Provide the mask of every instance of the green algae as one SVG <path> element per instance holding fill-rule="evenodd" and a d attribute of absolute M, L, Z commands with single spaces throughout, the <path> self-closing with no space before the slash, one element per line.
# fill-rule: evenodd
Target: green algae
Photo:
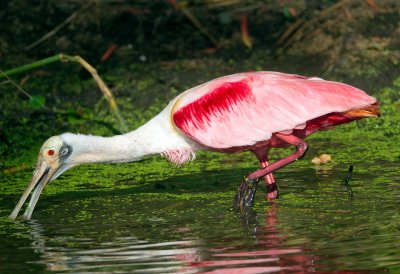
<path fill-rule="evenodd" d="M 365 90 L 377 97 L 381 103 L 382 118 L 366 119 L 315 134 L 308 139 L 310 147 L 305 157 L 275 173 L 281 195 L 279 200 L 271 204 L 263 200 L 263 184 L 258 192 L 253 210 L 245 214 L 238 214 L 232 210 L 233 195 L 243 177 L 259 165 L 251 153 L 228 155 L 200 151 L 196 160 L 182 167 L 174 167 L 161 157 L 153 157 L 136 163 L 81 166 L 68 171 L 46 188 L 30 221 L 10 221 L 8 216 L 30 179 L 41 144 L 50 136 L 69 131 L 107 136 L 118 134 L 115 120 L 107 110 L 107 103 L 101 96 L 86 73 L 75 67 L 58 64 L 36 73 L 23 86 L 31 95 L 46 97 L 46 108 L 33 109 L 28 100 L 15 92 L 13 87 L 2 85 L 0 96 L 0 234 L 2 241 L 0 251 L 0 272 L 69 272 L 73 273 L 88 272 L 171 272 L 200 273 L 216 270 L 217 266 L 195 267 L 203 263 L 220 263 L 221 268 L 237 267 L 228 263 L 230 259 L 267 258 L 300 272 L 342 272 L 400 273 L 399 237 L 400 225 L 399 217 L 400 175 L 398 165 L 400 158 L 399 138 L 400 126 L 400 76 L 388 88 L 375 88 L 387 84 L 398 68 L 395 49 L 391 52 L 368 41 L 362 41 L 366 48 L 335 59 L 337 66 L 323 77 L 347 82 Z M 255 47 L 252 51 L 222 53 L 226 58 L 211 55 L 207 58 L 194 58 L 150 63 L 132 62 L 138 56 L 117 56 L 118 67 L 113 60 L 98 65 L 99 72 L 113 90 L 122 112 L 132 130 L 150 119 L 181 91 L 219 76 L 246 70 L 274 70 L 311 75 L 321 75 L 329 62 L 319 54 L 270 58 L 270 50 Z M 394 30 L 379 22 L 383 19 L 374 10 L 374 16 L 362 27 L 370 36 L 373 25 L 378 32 L 372 34 L 376 38 L 382 37 L 382 30 L 389 35 Z M 355 166 L 351 183 L 355 198 L 350 200 L 343 182 L 350 164 Z M 311 158 L 326 152 L 333 157 L 333 163 L 317 167 L 310 163 Z M 293 149 L 273 149 L 271 161 L 287 156 Z M 241 267 L 278 266 L 274 261 L 254 265 L 243 260 Z M 382 52 L 382 58 L 378 59 L 373 54 Z"/>
<path fill-rule="evenodd" d="M 19 125 L 21 131 L 28 124 L 32 124 L 32 137 L 18 132 L 11 140 L 17 144 L 26 143 L 23 147 L 3 148 L 2 168 L 3 172 L 0 181 L 0 234 L 17 246 L 31 246 L 23 254 L 29 258 L 28 251 L 36 250 L 43 261 L 53 263 L 55 259 L 33 243 L 40 243 L 45 247 L 56 248 L 61 255 L 59 262 L 70 256 L 61 250 L 68 249 L 72 255 L 75 249 L 81 252 L 98 246 L 102 243 L 113 246 L 119 246 L 134 239 L 154 243 L 169 241 L 191 240 L 190 248 L 203 247 L 203 253 L 210 253 L 212 249 L 225 248 L 227 244 L 236 250 L 250 249 L 259 250 L 266 249 L 260 244 L 276 234 L 280 248 L 304 248 L 303 253 L 315 252 L 318 270 L 341 270 L 376 269 L 380 267 L 396 272 L 400 268 L 397 236 L 400 229 L 398 209 L 400 193 L 398 185 L 400 174 L 397 166 L 400 159 L 400 121 L 399 102 L 400 86 L 398 77 L 392 86 L 374 92 L 381 103 L 382 118 L 366 119 L 314 134 L 308 138 L 309 149 L 304 158 L 274 173 L 282 196 L 273 204 L 266 203 L 263 199 L 264 186 L 260 184 L 252 214 L 242 216 L 232 210 L 233 196 L 243 177 L 259 165 L 251 152 L 231 155 L 208 152 L 199 152 L 196 160 L 181 167 L 175 167 L 165 159 L 156 156 L 138 162 L 125 164 L 83 165 L 68 171 L 46 188 L 34 213 L 34 220 L 30 222 L 12 222 L 7 217 L 30 179 L 40 145 L 50 134 L 56 134 L 66 126 L 42 132 L 49 127 L 43 121 L 35 125 L 31 119 Z M 67 130 L 94 134 L 111 135 L 116 133 L 110 125 L 114 120 L 103 109 L 106 102 L 99 100 L 94 111 L 84 110 L 82 114 L 74 113 Z M 130 102 L 121 100 L 121 107 L 132 114 L 128 120 L 133 129 L 159 112 L 164 105 L 163 96 L 168 97 L 187 86 L 183 83 L 181 87 L 171 85 L 159 99 L 148 102 L 141 102 L 144 106 L 136 107 Z M 133 92 L 148 92 L 150 96 L 155 95 L 149 90 L 158 88 L 157 82 L 143 78 L 136 80 L 141 83 Z M 312 158 L 325 152 L 332 156 L 333 163 L 318 168 L 310 162 Z M 351 184 L 355 197 L 350 200 L 343 182 L 350 164 L 354 166 Z M 272 149 L 271 160 L 274 161 L 289 154 L 293 149 Z M 65 116 L 58 114 L 50 120 L 55 123 Z M 89 122 L 94 119 L 104 120 L 106 124 Z M 63 270 L 74 269 L 73 265 L 67 263 Z M 151 103 L 151 107 L 143 107 Z M 103 270 L 108 268 L 99 266 Z"/>
<path fill-rule="evenodd" d="M 60 193 L 86 192 L 84 193 L 104 191 L 111 189 L 129 189 L 135 192 L 156 192 L 164 195 L 171 192 L 180 194 L 217 189 L 221 191 L 234 191 L 226 187 L 232 182 L 239 182 L 249 172 L 257 166 L 257 160 L 249 153 L 229 155 L 207 152 L 199 152 L 197 160 L 181 167 L 174 167 L 165 160 L 158 157 L 153 157 L 139 162 L 117 165 L 99 165 L 81 166 L 69 171 L 47 187 L 44 195 L 63 195 Z M 317 133 L 309 138 L 310 149 L 305 157 L 292 165 L 293 169 L 309 169 L 315 167 L 309 162 L 312 157 L 324 153 L 331 154 L 335 162 L 334 169 L 345 169 L 347 165 L 355 165 L 355 169 L 360 172 L 379 170 L 379 166 L 365 166 L 370 164 L 378 162 L 388 164 L 400 160 L 400 147 L 393 144 L 400 143 L 400 135 L 394 133 L 400 131 L 400 116 L 398 98 L 400 88 L 398 84 L 400 78 L 395 81 L 393 88 L 385 88 L 376 95 L 381 103 L 382 117 L 375 119 L 366 119 L 338 127 L 336 129 Z M 14 174 L 5 174 L 0 185 L 0 193 L 7 195 L 19 195 L 25 187 L 32 172 L 28 168 Z M 7 166 L 24 164 L 28 166 L 34 166 L 36 152 L 40 144 L 39 144 L 20 156 L 8 158 L 4 162 Z M 271 156 L 273 161 L 290 153 L 290 149 L 274 149 Z M 155 107 L 142 114 L 146 117 L 155 114 L 159 107 Z M 213 192 L 206 194 L 213 196 Z"/>
<path fill-rule="evenodd" d="M 100 165 L 82 166 L 69 171 L 46 188 L 44 195 L 72 195 L 83 192 L 87 195 L 117 189 L 122 191 L 128 190 L 134 193 L 157 193 L 159 198 L 165 195 L 169 200 L 171 195 L 176 195 L 182 199 L 191 193 L 200 193 L 207 190 L 207 196 L 212 197 L 221 193 L 233 193 L 241 179 L 258 165 L 251 153 L 228 155 L 206 152 L 199 152 L 198 157 L 199 161 L 192 162 L 182 167 L 171 166 L 166 160 L 155 157 L 134 163 L 116 165 Z M 384 89 L 376 95 L 381 103 L 382 117 L 377 119 L 367 119 L 338 127 L 334 130 L 316 133 L 309 138 L 310 149 L 304 159 L 292 164 L 292 168 L 297 170 L 315 168 L 309 161 L 313 156 L 323 153 L 331 154 L 336 164 L 331 168 L 344 170 L 347 165 L 355 165 L 356 172 L 368 172 L 375 173 L 379 171 L 379 165 L 369 165 L 374 163 L 387 164 L 400 160 L 400 147 L 392 145 L 400 142 L 399 135 L 393 133 L 400 130 L 400 115 L 398 111 L 399 78 L 394 83 L 393 87 Z M 0 192 L 4 195 L 19 195 L 25 187 L 32 170 L 27 169 L 15 174 L 7 174 L 3 176 Z M 33 166 L 37 147 L 33 147 L 26 154 L 4 161 L 8 165 L 17 163 Z M 283 157 L 291 151 L 274 149 L 271 154 L 273 160 Z M 155 114 L 159 107 L 155 107 L 142 114 L 146 117 Z M 304 202 L 302 198 L 289 197 L 293 202 L 299 204 Z M 396 177 L 398 172 L 394 171 L 389 174 Z M 283 192 L 283 196 L 290 195 Z M 311 196 L 313 193 L 304 193 Z M 151 81 L 145 85 L 151 85 Z M 28 164 L 26 158 L 30 158 Z"/>

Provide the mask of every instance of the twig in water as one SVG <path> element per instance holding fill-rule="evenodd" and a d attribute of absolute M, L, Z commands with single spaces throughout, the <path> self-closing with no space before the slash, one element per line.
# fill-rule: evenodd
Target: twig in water
<path fill-rule="evenodd" d="M 353 193 L 351 188 L 350 183 L 349 184 L 352 174 L 353 170 L 353 166 L 351 166 L 353 165 L 349 166 L 348 172 L 346 177 L 344 183 L 347 189 L 349 197 L 351 198 L 353 197 Z"/>

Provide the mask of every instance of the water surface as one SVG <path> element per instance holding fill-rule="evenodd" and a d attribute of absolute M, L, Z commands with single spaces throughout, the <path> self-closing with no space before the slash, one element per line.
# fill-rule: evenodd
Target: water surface
<path fill-rule="evenodd" d="M 356 142 L 335 144 L 327 139 L 314 138 L 306 158 L 275 173 L 282 194 L 275 204 L 263 201 L 264 188 L 260 185 L 254 209 L 239 214 L 232 209 L 233 196 L 241 178 L 257 165 L 251 154 L 220 156 L 216 154 L 201 154 L 195 162 L 182 168 L 172 168 L 164 160 L 152 159 L 133 164 L 84 166 L 69 171 L 45 190 L 30 221 L 9 221 L 7 216 L 11 211 L 32 174 L 30 169 L 3 176 L 0 203 L 1 223 L 0 272 L 76 272 L 183 273 L 345 273 L 400 273 L 400 261 L 399 174 L 396 162 L 386 159 L 362 158 L 371 145 Z M 335 163 L 317 168 L 310 163 L 311 157 L 326 149 L 333 152 Z M 350 198 L 343 183 L 349 164 L 355 165 L 351 182 L 354 197 Z"/>

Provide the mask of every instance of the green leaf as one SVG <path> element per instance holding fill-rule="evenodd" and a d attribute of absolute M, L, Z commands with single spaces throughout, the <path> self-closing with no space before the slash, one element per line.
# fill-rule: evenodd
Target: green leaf
<path fill-rule="evenodd" d="M 45 104 L 45 98 L 42 96 L 32 96 L 30 99 L 30 106 L 35 109 L 37 109 L 41 107 Z"/>

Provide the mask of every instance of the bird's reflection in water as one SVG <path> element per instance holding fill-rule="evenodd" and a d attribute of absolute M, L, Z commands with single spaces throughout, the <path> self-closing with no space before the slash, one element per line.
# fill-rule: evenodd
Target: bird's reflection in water
<path fill-rule="evenodd" d="M 250 246 L 227 246 L 223 248 L 218 248 L 210 249 L 212 260 L 206 261 L 192 262 L 188 264 L 193 267 L 202 268 L 202 273 L 310 273 L 314 272 L 313 259 L 312 254 L 306 253 L 302 248 L 284 248 L 282 245 L 285 239 L 280 233 L 276 227 L 277 220 L 276 216 L 277 208 L 275 204 L 266 210 L 265 219 L 260 222 L 256 213 L 252 208 L 248 208 L 238 214 L 246 234 L 254 238 L 254 244 Z"/>
<path fill-rule="evenodd" d="M 361 270 L 357 271 L 345 270 L 324 270 L 321 262 L 325 258 L 320 255 L 315 255 L 317 252 L 301 244 L 288 246 L 285 242 L 286 238 L 277 227 L 277 217 L 278 205 L 271 202 L 271 206 L 267 208 L 262 221 L 258 217 L 256 212 L 251 208 L 241 212 L 239 216 L 242 220 L 243 227 L 246 234 L 254 236 L 254 244 L 251 246 L 228 246 L 221 248 L 208 249 L 209 257 L 214 258 L 211 260 L 207 260 L 187 262 L 186 265 L 197 268 L 202 273 L 218 273 L 227 274 L 244 273 L 248 274 L 263 273 L 320 273 L 331 274 L 335 273 L 348 274 L 357 274 L 376 273 L 375 270 Z"/>
<path fill-rule="evenodd" d="M 47 271 L 98 272 L 110 272 L 119 271 L 133 273 L 142 273 L 146 272 L 157 273 L 355 273 L 375 273 L 370 271 L 323 271 L 321 262 L 324 258 L 304 244 L 294 244 L 289 246 L 286 242 L 286 236 L 281 231 L 277 222 L 278 204 L 272 204 L 260 218 L 251 208 L 236 217 L 241 218 L 243 227 L 242 234 L 245 241 L 229 238 L 186 240 L 159 242 L 154 242 L 142 240 L 135 236 L 115 238 L 111 241 L 101 241 L 97 238 L 80 238 L 71 233 L 63 237 L 59 231 L 53 231 L 49 233 L 35 219 L 29 222 L 31 228 L 32 246 L 35 252 L 41 254 L 41 260 L 33 263 L 43 264 Z M 187 225 L 181 229 L 181 239 L 188 239 L 186 233 L 190 233 L 193 239 L 193 232 Z"/>
<path fill-rule="evenodd" d="M 156 243 L 151 243 L 147 241 L 139 240 L 135 237 L 120 237 L 111 242 L 105 242 L 99 243 L 97 240 L 89 238 L 67 237 L 58 236 L 53 237 L 45 236 L 45 231 L 42 225 L 35 220 L 30 220 L 29 223 L 31 228 L 32 246 L 35 252 L 41 254 L 41 260 L 32 263 L 43 264 L 48 271 L 99 271 L 107 273 L 119 270 L 131 273 L 139 272 L 164 273 L 173 273 L 180 272 L 182 268 L 182 264 L 191 261 L 199 260 L 198 256 L 199 252 L 196 246 L 200 245 L 192 241 L 179 241 Z"/>

